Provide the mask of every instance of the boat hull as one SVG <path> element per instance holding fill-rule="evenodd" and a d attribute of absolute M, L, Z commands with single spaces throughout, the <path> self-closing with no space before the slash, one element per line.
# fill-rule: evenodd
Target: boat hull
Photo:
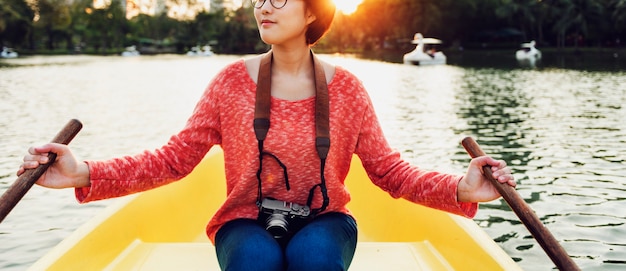
<path fill-rule="evenodd" d="M 539 61 L 542 57 L 541 51 L 540 51 L 535 47 L 536 43 L 535 41 L 531 41 L 531 42 L 522 44 L 520 49 L 516 51 L 516 59 L 519 61 L 529 61 L 534 64 L 534 62 Z"/>
<path fill-rule="evenodd" d="M 4 47 L 2 51 L 0 53 L 0 58 L 16 58 L 20 55 L 18 53 L 9 48 Z"/>
<path fill-rule="evenodd" d="M 446 56 L 441 52 L 437 52 L 432 55 L 419 51 L 414 51 L 407 54 L 403 56 L 403 61 L 405 64 L 416 65 L 442 65 L 446 64 L 447 60 Z"/>
<path fill-rule="evenodd" d="M 226 197 L 222 151 L 212 151 L 193 172 L 182 180 L 147 192 L 125 197 L 78 229 L 33 265 L 32 270 L 219 270 L 213 246 L 205 235 L 205 225 Z M 471 220 L 414 204 L 404 200 L 394 199 L 371 183 L 363 169 L 359 160 L 355 157 L 346 183 L 351 192 L 353 199 L 349 206 L 359 225 L 359 241 L 356 254 L 350 270 L 521 270 L 517 264 L 482 230 Z"/>
<path fill-rule="evenodd" d="M 537 50 L 529 51 L 523 50 L 519 50 L 517 51 L 516 52 L 516 59 L 520 61 L 527 60 L 531 61 L 532 60 L 536 61 L 541 59 L 541 53 Z"/>

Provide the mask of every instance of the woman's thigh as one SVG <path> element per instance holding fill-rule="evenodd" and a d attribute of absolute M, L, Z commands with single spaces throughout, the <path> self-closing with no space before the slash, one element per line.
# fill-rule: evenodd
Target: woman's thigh
<path fill-rule="evenodd" d="M 313 270 L 347 270 L 351 262 L 355 252 L 357 240 L 357 227 L 353 218 L 345 214 L 339 213 L 328 213 L 317 217 L 295 234 L 288 244 L 285 250 L 287 270 L 296 270 L 300 271 Z"/>
<path fill-rule="evenodd" d="M 255 220 L 245 219 L 238 219 L 227 223 L 220 228 L 216 235 L 215 240 L 216 252 L 220 268 L 225 271 L 250 271 L 255 270 L 280 271 L 284 269 L 284 259 L 282 249 L 272 236 L 260 225 Z"/>

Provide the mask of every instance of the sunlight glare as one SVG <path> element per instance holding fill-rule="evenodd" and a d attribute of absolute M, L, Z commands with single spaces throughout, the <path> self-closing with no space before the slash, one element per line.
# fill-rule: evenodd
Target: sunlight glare
<path fill-rule="evenodd" d="M 349 15 L 356 11 L 356 10 L 359 4 L 360 5 L 363 0 L 334 0 L 337 9 L 341 12 L 346 15 Z"/>
<path fill-rule="evenodd" d="M 233 0 L 232 3 L 234 9 L 238 9 L 238 8 L 243 6 L 243 4 L 244 0 Z M 208 2 L 210 2 L 209 0 Z"/>

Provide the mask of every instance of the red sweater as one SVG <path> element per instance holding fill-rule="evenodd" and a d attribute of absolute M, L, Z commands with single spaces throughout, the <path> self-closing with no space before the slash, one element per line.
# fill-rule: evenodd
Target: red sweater
<path fill-rule="evenodd" d="M 248 75 L 244 61 L 240 60 L 224 68 L 210 83 L 183 130 L 171 137 L 170 141 L 159 149 L 137 155 L 103 161 L 88 161 L 90 171 L 91 187 L 76 188 L 76 197 L 81 203 L 135 193 L 157 187 L 182 178 L 191 172 L 213 145 L 221 145 L 224 153 L 227 188 L 227 199 L 208 224 L 206 231 L 212 242 L 217 231 L 224 223 L 237 218 L 257 219 L 258 209 L 256 205 L 257 195 L 258 146 L 253 127 L 256 84 Z M 351 197 L 344 183 L 353 154 L 358 154 L 372 182 L 395 198 L 402 197 L 412 202 L 472 218 L 477 210 L 477 203 L 460 203 L 456 201 L 457 186 L 462 176 L 452 175 L 423 170 L 404 161 L 398 152 L 389 147 L 376 117 L 373 106 L 365 89 L 356 77 L 341 67 L 336 67 L 336 73 L 328 85 L 329 97 L 331 148 L 326 163 L 325 174 L 330 202 L 325 212 L 341 212 L 350 214 L 346 206 Z M 264 144 L 264 149 L 278 157 L 287 167 L 291 190 L 286 191 L 282 168 L 270 157 L 263 158 L 263 196 L 305 205 L 311 187 L 320 182 L 320 161 L 315 148 L 314 97 L 296 101 L 289 101 L 271 97 L 271 127 Z M 318 188 L 311 208 L 320 208 L 322 197 Z"/>

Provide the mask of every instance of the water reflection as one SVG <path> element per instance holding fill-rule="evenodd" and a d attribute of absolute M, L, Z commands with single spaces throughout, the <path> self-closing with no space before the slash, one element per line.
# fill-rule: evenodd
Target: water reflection
<path fill-rule="evenodd" d="M 626 216 L 623 211 L 626 194 L 626 105 L 626 71 L 575 70 L 546 66 L 530 69 L 519 69 L 513 59 L 500 67 L 486 64 L 419 67 L 337 56 L 320 56 L 355 73 L 368 90 L 390 144 L 402 152 L 406 159 L 424 168 L 463 173 L 469 158 L 458 142 L 466 135 L 474 137 L 487 153 L 506 160 L 514 168 L 520 194 L 584 270 L 618 270 L 626 268 Z M 70 118 L 80 118 L 86 126 L 72 144 L 79 155 L 86 159 L 102 159 L 158 147 L 182 127 L 209 79 L 220 69 L 241 57 L 188 58 L 181 56 L 142 57 L 138 58 L 71 56 L 26 58 L 12 61 L 10 67 L 0 68 L 0 153 L 0 188 L 5 189 L 14 179 L 14 174 L 27 146 L 47 141 Z M 0 227 L 0 253 L 7 256 L 0 259 L 0 270 L 21 270 L 110 202 L 106 201 L 78 206 L 70 192 L 34 188 Z M 553 267 L 550 260 L 502 199 L 483 204 L 475 220 L 526 270 L 545 270 Z M 550 56 L 545 54 L 543 59 L 550 63 Z M 38 214 L 34 220 L 29 214 Z"/>
<path fill-rule="evenodd" d="M 472 135 L 482 145 L 485 152 L 506 160 L 514 167 L 519 186 L 518 191 L 584 270 L 619 270 L 625 267 L 620 264 L 626 252 L 626 243 L 605 238 L 603 232 L 612 232 L 612 236 L 626 237 L 625 217 L 619 214 L 624 202 L 626 182 L 626 129 L 623 91 L 626 86 L 626 72 L 587 71 L 604 69 L 594 67 L 586 70 L 575 70 L 544 67 L 537 69 L 521 69 L 509 64 L 501 64 L 503 68 L 468 67 L 462 68 L 451 65 L 442 67 L 423 67 L 385 66 L 383 74 L 373 75 L 363 71 L 361 77 L 377 102 L 382 87 L 385 94 L 394 97 L 385 99 L 382 106 L 377 107 L 392 145 L 398 147 L 408 159 L 423 167 L 460 171 L 469 159 L 458 143 L 463 135 Z M 476 220 L 527 270 L 545 270 L 552 266 L 547 256 L 502 199 L 483 205 Z M 396 92 L 383 87 L 388 83 L 395 87 L 399 78 L 401 84 Z M 451 158 L 452 162 L 446 166 L 436 163 Z M 369 71 L 375 67 L 361 67 Z M 387 72 L 393 74 L 389 80 Z"/>
<path fill-rule="evenodd" d="M 624 146 L 624 112 L 620 105 L 625 103 L 622 92 L 625 82 L 622 74 L 579 72 L 562 70 L 526 71 L 513 71 L 506 73 L 494 73 L 478 70 L 467 77 L 465 89 L 471 103 L 460 111 L 470 124 L 470 131 L 481 139 L 487 153 L 499 153 L 505 159 L 515 165 L 516 172 L 521 174 L 519 191 L 539 214 L 542 221 L 563 241 L 566 248 L 579 248 L 568 251 L 579 259 L 593 259 L 605 257 L 614 257 L 614 253 L 605 253 L 616 249 L 624 252 L 624 244 L 617 246 L 602 242 L 573 238 L 568 240 L 566 232 L 576 228 L 572 236 L 583 235 L 580 228 L 587 228 L 594 231 L 614 229 L 624 235 L 624 217 L 606 215 L 619 212 L 610 202 L 623 200 L 624 177 L 626 150 Z M 601 248 L 594 256 L 575 254 L 582 246 L 588 246 L 591 241 Z M 528 245 L 516 246 L 517 251 L 532 250 Z M 591 263 L 589 269 L 600 267 Z M 476 117 L 483 114 L 488 117 Z M 613 268 L 608 265 L 601 268 Z"/>

